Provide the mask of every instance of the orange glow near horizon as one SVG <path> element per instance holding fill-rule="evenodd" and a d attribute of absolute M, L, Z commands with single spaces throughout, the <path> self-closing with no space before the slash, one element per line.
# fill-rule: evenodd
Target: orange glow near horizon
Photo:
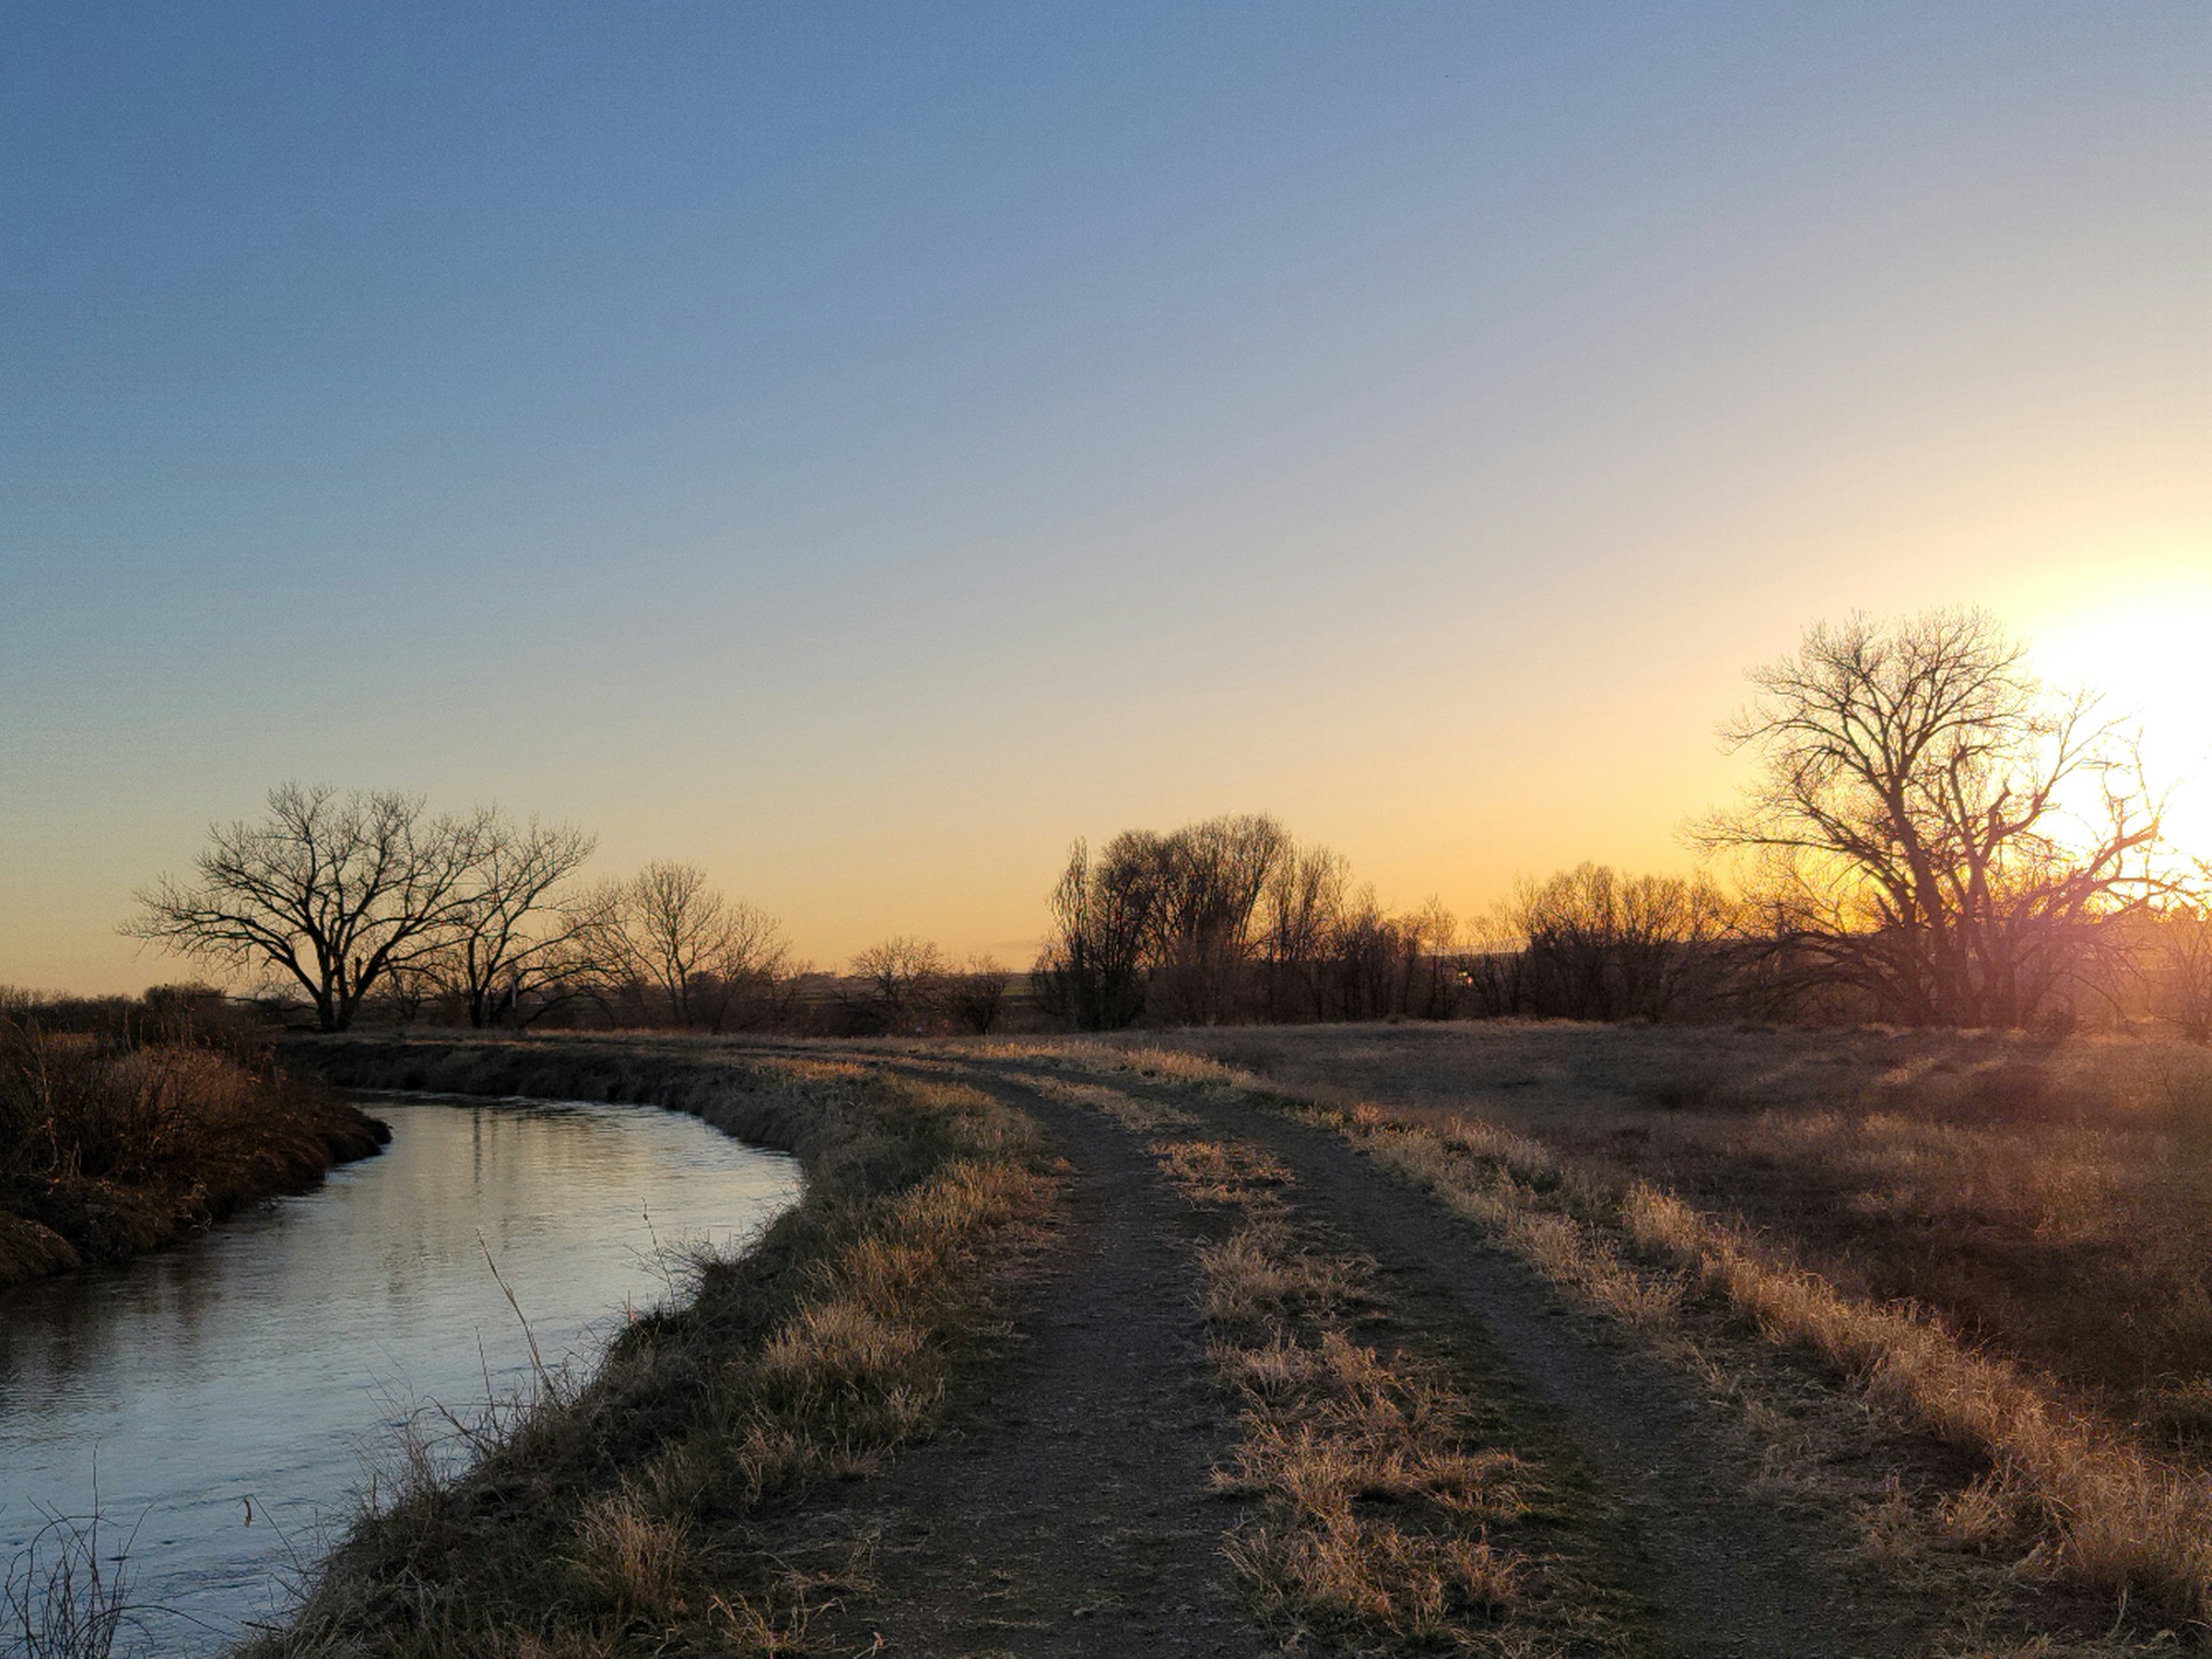
<path fill-rule="evenodd" d="M 1343 854 L 1385 906 L 1483 915 L 1520 880 L 1593 861 L 1632 873 L 1692 869 L 1684 824 L 1732 799 L 1750 768 L 1714 731 L 1812 622 L 1981 604 L 2025 641 L 2045 680 L 2090 684 L 2136 723 L 2180 845 L 2212 858 L 2212 706 L 2197 669 L 2212 633 L 2212 331 L 2205 327 L 2202 109 L 2212 37 L 2191 8 L 1833 7 L 1238 7 L 893 10 L 862 31 L 797 8 L 688 7 L 673 35 L 589 12 L 539 52 L 410 12 L 369 53 L 344 7 L 276 41 L 245 11 L 202 30 L 209 63 L 268 65 L 269 98 L 176 65 L 170 37 L 54 6 L 0 114 L 29 170 L 1 244 L 0 512 L 0 984 L 133 992 L 194 967 L 117 934 L 133 896 L 287 780 L 420 792 L 440 811 L 487 802 L 596 831 L 595 877 L 677 859 L 782 920 L 798 954 L 826 967 L 900 934 L 1025 964 L 1072 841 L 1253 811 Z"/>

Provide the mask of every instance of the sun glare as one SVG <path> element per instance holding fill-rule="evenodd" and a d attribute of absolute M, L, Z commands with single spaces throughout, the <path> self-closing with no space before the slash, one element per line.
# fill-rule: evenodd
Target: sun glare
<path fill-rule="evenodd" d="M 2212 859 L 2212 677 L 2206 670 L 2207 648 L 2212 645 L 2212 582 L 2190 585 L 2166 598 L 2085 614 L 2033 630 L 2037 665 L 2047 678 L 2059 685 L 2082 684 L 2104 694 L 2107 713 L 2141 731 L 2145 759 L 2154 787 L 2171 790 L 2166 825 L 2176 845 L 2192 855 Z"/>

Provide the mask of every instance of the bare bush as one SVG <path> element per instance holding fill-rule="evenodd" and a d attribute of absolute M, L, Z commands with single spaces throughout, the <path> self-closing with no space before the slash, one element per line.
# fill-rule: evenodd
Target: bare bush
<path fill-rule="evenodd" d="M 1012 975 L 996 959 L 986 954 L 971 957 L 963 969 L 947 981 L 947 1010 L 957 1030 L 978 1035 L 990 1033 L 1001 1019 Z"/>
<path fill-rule="evenodd" d="M 1520 953 L 1517 980 L 1504 1013 L 1583 1019 L 1665 1018 L 1681 1012 L 1694 978 L 1715 968 L 1714 947 L 1729 931 L 1732 905 L 1707 877 L 1625 876 L 1605 865 L 1585 864 L 1540 882 L 1524 880 L 1502 910 L 1500 930 Z"/>
<path fill-rule="evenodd" d="M 103 1555 L 100 1536 L 102 1523 L 97 1513 L 88 1520 L 52 1517 L 17 1554 L 0 1588 L 0 1613 L 8 1630 L 7 1648 L 26 1659 L 111 1659 L 125 1624 L 133 1622 L 126 1598 L 128 1546 Z"/>
<path fill-rule="evenodd" d="M 861 1031 L 920 1031 L 935 1023 L 944 1010 L 951 976 L 948 962 L 942 949 L 933 942 L 901 935 L 863 950 L 851 960 L 850 971 L 858 993 L 844 996 L 849 1025 Z"/>
<path fill-rule="evenodd" d="M 2146 1010 L 2153 1018 L 2175 1027 L 2193 1042 L 2212 1044 L 2212 901 L 2201 892 L 2178 896 L 2147 918 L 2136 933 L 2133 955 L 2144 983 Z M 2200 865 L 2200 878 L 2212 876 Z"/>

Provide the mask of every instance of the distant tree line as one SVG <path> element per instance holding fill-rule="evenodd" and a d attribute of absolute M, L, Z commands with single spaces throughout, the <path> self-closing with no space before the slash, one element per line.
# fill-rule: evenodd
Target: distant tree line
<path fill-rule="evenodd" d="M 1267 817 L 1218 818 L 1169 833 L 1125 831 L 1095 856 L 1079 841 L 1050 899 L 1053 931 L 1034 971 L 1041 1004 L 1075 1026 L 1391 1018 L 1740 1018 L 2049 1028 L 2150 1018 L 2212 1041 L 2212 871 L 2174 855 L 2130 736 L 2088 693 L 2056 694 L 2029 672 L 2025 649 L 1982 612 L 1947 610 L 1885 625 L 1863 617 L 1807 629 L 1798 652 L 1749 676 L 1759 695 L 1721 734 L 1755 763 L 1744 801 L 1693 826 L 1693 843 L 1736 868 L 1729 889 L 1710 876 L 1635 876 L 1591 864 L 1520 887 L 1463 939 L 1441 905 L 1389 915 L 1327 848 L 1302 848 Z"/>
<path fill-rule="evenodd" d="M 548 1019 L 722 1030 L 773 1021 L 795 968 L 775 919 L 715 889 L 703 871 L 686 863 L 653 862 L 629 878 L 585 883 L 579 877 L 596 842 L 572 826 L 517 820 L 496 806 L 436 816 L 418 794 L 286 784 L 270 792 L 264 818 L 215 828 L 190 880 L 165 877 L 143 892 L 124 932 L 305 1000 L 322 1030 L 346 1030 L 372 1005 L 407 1018 L 441 1001 L 474 1027 L 527 1027 Z"/>
<path fill-rule="evenodd" d="M 1096 852 L 1078 840 L 1048 899 L 1050 934 L 1024 983 L 989 958 L 957 965 L 933 942 L 900 935 L 861 953 L 838 975 L 796 961 L 775 919 L 714 888 L 697 865 L 658 861 L 625 879 L 583 880 L 594 838 L 571 826 L 516 819 L 495 806 L 433 816 L 420 796 L 288 784 L 271 792 L 264 818 L 215 828 L 191 877 L 148 888 L 125 931 L 302 997 L 324 1030 L 347 1030 L 365 1009 L 493 1026 L 578 1023 L 726 1030 L 771 1027 L 856 1035 L 991 1031 L 1013 1013 L 1076 1028 L 1485 1017 L 1627 1019 L 1754 1018 L 2056 1028 L 2087 1020 L 2155 1018 L 2212 1041 L 2212 882 L 2173 853 L 2129 737 L 2087 694 L 2054 694 L 2028 670 L 2025 650 L 1985 615 L 1970 611 L 1810 628 L 1795 653 L 1750 675 L 1757 697 L 1722 733 L 1754 766 L 1742 801 L 1695 824 L 1691 840 L 1734 877 L 1629 875 L 1592 863 L 1518 888 L 1465 931 L 1440 902 L 1393 912 L 1331 848 L 1300 842 L 1266 815 L 1218 816 L 1171 831 L 1124 830 Z"/>
<path fill-rule="evenodd" d="M 1093 857 L 1080 840 L 1049 900 L 1053 930 L 1031 973 L 1034 994 L 1046 1012 L 1083 1029 L 1111 1029 L 1138 1023 L 1181 1024 L 1378 1018 L 1396 1015 L 1447 1018 L 1455 1008 L 1454 920 L 1439 903 L 1403 916 L 1385 913 L 1370 886 L 1354 884 L 1347 860 L 1324 846 L 1300 846 L 1272 817 L 1250 815 L 1218 817 L 1170 832 L 1124 830 Z"/>
<path fill-rule="evenodd" d="M 990 1030 L 1001 1018 L 1012 976 L 988 957 L 956 965 L 933 943 L 902 935 L 860 954 L 846 975 L 818 974 L 794 957 L 775 917 L 715 888 L 705 871 L 686 862 L 654 861 L 627 878 L 583 879 L 596 840 L 574 826 L 516 819 L 497 806 L 434 815 L 421 795 L 286 783 L 270 792 L 263 818 L 215 827 L 190 879 L 165 877 L 143 891 L 124 931 L 260 986 L 265 998 L 303 1003 L 321 1030 L 346 1031 L 365 1017 L 507 1029 L 583 1025 L 721 1031 L 805 1029 L 846 1035 Z"/>

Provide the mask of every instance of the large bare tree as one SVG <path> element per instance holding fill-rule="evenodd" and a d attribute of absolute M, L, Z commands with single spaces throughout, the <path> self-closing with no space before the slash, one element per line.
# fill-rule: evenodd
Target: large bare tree
<path fill-rule="evenodd" d="M 1088 1028 L 1122 1026 L 1139 1018 L 1210 1023 L 1252 1013 L 1261 989 L 1254 964 L 1281 960 L 1273 912 L 1276 890 L 1294 876 L 1298 849 L 1278 821 L 1265 815 L 1225 815 L 1167 832 L 1129 830 L 1112 838 L 1094 862 L 1080 841 L 1051 898 L 1055 927 L 1032 975 L 1047 1008 Z M 1319 878 L 1341 881 L 1331 865 Z"/>
<path fill-rule="evenodd" d="M 601 918 L 587 904 L 566 902 L 562 888 L 591 856 L 596 838 L 570 825 L 515 822 L 494 807 L 481 816 L 475 861 L 468 872 L 447 944 L 428 961 L 434 979 L 461 996 L 472 1027 L 523 1020 L 525 1006 L 541 1010 L 579 989 L 599 956 Z"/>
<path fill-rule="evenodd" d="M 349 1028 L 366 996 L 385 978 L 417 968 L 450 942 L 466 908 L 471 878 L 486 841 L 488 814 L 429 817 L 422 797 L 391 791 L 340 792 L 332 786 L 286 783 L 271 791 L 263 820 L 214 826 L 192 882 L 165 877 L 137 895 L 139 910 L 122 931 L 235 971 L 262 972 L 296 982 L 312 999 L 321 1029 L 334 1032 Z"/>
<path fill-rule="evenodd" d="M 1150 844 L 1161 839 L 1148 831 L 1129 831 L 1117 836 L 1094 864 L 1083 839 L 1072 845 L 1067 865 L 1049 898 L 1054 931 L 1039 956 L 1031 975 L 1044 1006 L 1086 1030 L 1112 1029 L 1130 1025 L 1144 1012 L 1147 952 L 1155 905 Z"/>
<path fill-rule="evenodd" d="M 1759 770 L 1742 806 L 1706 820 L 1696 832 L 1707 848 L 1756 855 L 1755 895 L 1776 946 L 1818 983 L 1848 989 L 1884 1016 L 1912 1023 L 2023 1025 L 2062 1011 L 2106 922 L 2143 904 L 2158 887 L 2148 865 L 2160 830 L 2124 735 L 2099 717 L 2093 697 L 2053 695 L 2028 668 L 2025 649 L 1983 612 L 1946 610 L 1887 626 L 1861 616 L 1808 629 L 1797 653 L 1750 673 L 1759 696 L 1722 731 L 1726 746 L 1754 755 Z"/>
<path fill-rule="evenodd" d="M 1254 922 L 1274 874 L 1293 854 L 1292 840 L 1278 821 L 1265 815 L 1226 815 L 1183 827 L 1153 841 L 1150 997 L 1159 1016 L 1189 1023 L 1213 1023 L 1237 1016 L 1254 947 Z"/>
<path fill-rule="evenodd" d="M 1330 1007 L 1330 965 L 1335 959 L 1355 897 L 1349 861 L 1326 846 L 1302 847 L 1277 860 L 1267 885 L 1260 937 L 1266 968 L 1265 983 L 1266 1014 L 1275 1020 L 1325 1018 Z"/>

